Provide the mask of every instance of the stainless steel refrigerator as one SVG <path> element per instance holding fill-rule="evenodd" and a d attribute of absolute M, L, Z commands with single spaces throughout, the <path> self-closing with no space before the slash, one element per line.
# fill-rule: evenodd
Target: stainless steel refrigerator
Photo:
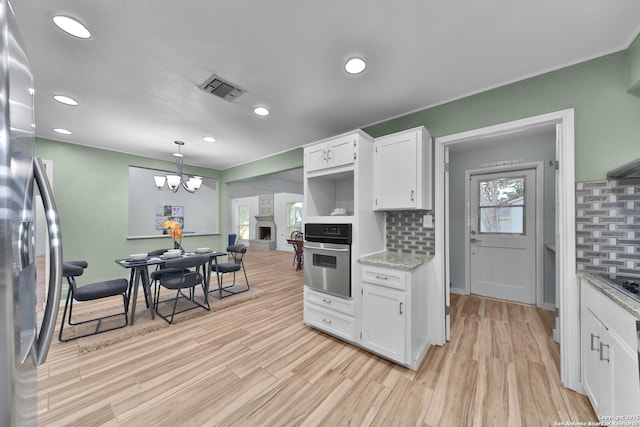
<path fill-rule="evenodd" d="M 32 75 L 10 4 L 7 0 L 0 0 L 0 426 L 28 426 L 37 424 L 37 385 L 36 366 L 45 361 L 55 326 L 60 298 L 62 256 L 60 228 L 53 198 L 41 161 L 34 157 L 34 88 Z M 42 317 L 37 315 L 36 270 L 36 235 L 35 200 L 43 200 L 48 244 L 48 295 Z"/>

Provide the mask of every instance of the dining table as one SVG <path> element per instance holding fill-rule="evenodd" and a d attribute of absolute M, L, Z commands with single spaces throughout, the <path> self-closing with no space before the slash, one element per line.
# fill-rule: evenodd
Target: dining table
<path fill-rule="evenodd" d="M 128 302 L 131 306 L 129 325 L 133 325 L 135 321 L 136 307 L 138 293 L 141 283 L 144 292 L 146 307 L 150 309 L 152 320 L 155 316 L 153 306 L 149 268 L 153 266 L 163 267 L 168 260 L 178 258 L 176 257 L 168 257 L 164 255 L 156 255 L 154 256 L 148 256 L 142 260 L 126 258 L 114 260 L 118 265 L 131 270 L 130 275 L 128 294 Z M 221 256 L 227 256 L 226 252 L 212 251 L 205 252 L 186 252 L 178 256 L 181 257 L 209 255 L 209 261 L 206 266 L 205 279 L 205 290 L 208 295 L 211 274 L 214 270 L 218 275 L 217 262 L 217 258 Z"/>

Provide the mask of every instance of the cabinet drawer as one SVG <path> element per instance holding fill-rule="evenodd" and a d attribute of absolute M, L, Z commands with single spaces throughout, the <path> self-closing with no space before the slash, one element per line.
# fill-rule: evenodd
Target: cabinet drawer
<path fill-rule="evenodd" d="M 636 322 L 632 315 L 626 312 L 626 311 L 590 285 L 582 286 L 583 297 L 583 301 L 585 305 L 611 333 L 616 334 L 621 340 L 627 346 L 631 349 L 636 349 L 637 343 Z M 581 282 L 586 284 L 586 281 Z"/>
<path fill-rule="evenodd" d="M 365 282 L 377 285 L 389 287 L 394 289 L 405 290 L 405 276 L 404 272 L 398 270 L 386 269 L 367 267 L 363 267 L 362 272 L 362 280 Z"/>
<path fill-rule="evenodd" d="M 304 319 L 306 323 L 339 337 L 352 342 L 354 341 L 355 333 L 355 325 L 354 318 L 349 316 L 338 313 L 313 304 L 305 303 L 304 308 Z"/>
<path fill-rule="evenodd" d="M 350 300 L 337 297 L 320 292 L 315 291 L 306 287 L 304 288 L 305 294 L 305 302 L 311 303 L 343 313 L 350 315 L 354 315 L 355 312 L 353 300 Z"/>

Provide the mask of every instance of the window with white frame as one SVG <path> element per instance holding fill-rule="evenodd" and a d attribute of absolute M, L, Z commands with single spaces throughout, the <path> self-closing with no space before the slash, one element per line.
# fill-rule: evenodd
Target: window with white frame
<path fill-rule="evenodd" d="M 249 240 L 250 236 L 250 221 L 249 206 L 238 206 L 238 240 Z"/>
<path fill-rule="evenodd" d="M 298 231 L 302 232 L 302 202 L 291 202 L 287 204 L 287 237 L 291 236 L 293 232 Z"/>

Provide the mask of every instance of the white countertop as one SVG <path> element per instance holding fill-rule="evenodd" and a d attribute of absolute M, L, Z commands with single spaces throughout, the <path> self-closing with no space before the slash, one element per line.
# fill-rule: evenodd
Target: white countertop
<path fill-rule="evenodd" d="M 386 251 L 362 257 L 358 259 L 358 262 L 362 264 L 409 271 L 411 271 L 419 267 L 424 263 L 433 258 L 433 255 L 417 256 L 410 254 Z"/>
<path fill-rule="evenodd" d="M 638 320 L 640 320 L 640 303 L 612 287 L 597 276 L 586 272 L 579 272 L 578 275 L 588 281 L 594 288 L 628 312 L 634 316 Z"/>

